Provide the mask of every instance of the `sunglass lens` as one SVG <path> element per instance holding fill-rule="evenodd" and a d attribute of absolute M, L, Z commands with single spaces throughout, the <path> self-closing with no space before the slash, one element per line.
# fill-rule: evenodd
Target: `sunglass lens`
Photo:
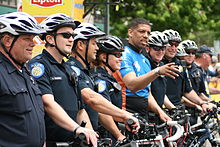
<path fill-rule="evenodd" d="M 118 58 L 120 58 L 122 55 L 122 53 L 114 53 L 113 55 Z"/>
<path fill-rule="evenodd" d="M 195 55 L 197 53 L 194 51 L 186 51 L 187 54 L 191 54 Z"/>
<path fill-rule="evenodd" d="M 62 34 L 64 38 L 68 39 L 73 35 L 69 33 L 68 33 L 64 33 Z"/>
<path fill-rule="evenodd" d="M 156 51 L 165 50 L 165 47 L 161 47 L 155 46 L 152 48 Z"/>

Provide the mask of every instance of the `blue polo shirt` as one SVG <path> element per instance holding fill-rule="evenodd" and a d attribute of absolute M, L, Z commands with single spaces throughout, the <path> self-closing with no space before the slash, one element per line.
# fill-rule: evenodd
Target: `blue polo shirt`
<path fill-rule="evenodd" d="M 121 65 L 120 72 L 123 78 L 127 73 L 133 72 L 135 73 L 137 77 L 144 75 L 149 72 L 151 71 L 151 65 L 149 61 L 145 56 L 140 53 L 139 53 L 132 49 L 128 46 L 125 46 L 125 50 L 123 53 L 123 60 L 121 61 Z M 134 93 L 133 93 L 128 89 L 126 87 L 126 95 L 134 95 L 146 98 L 148 98 L 148 94 L 150 89 L 150 83 L 149 85 L 145 87 L 145 88 L 138 91 Z"/>

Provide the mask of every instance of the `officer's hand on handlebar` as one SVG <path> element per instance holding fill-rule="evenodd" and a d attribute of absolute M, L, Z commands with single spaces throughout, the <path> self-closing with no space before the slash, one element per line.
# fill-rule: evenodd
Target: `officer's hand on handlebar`
<path fill-rule="evenodd" d="M 212 109 L 216 106 L 211 104 L 211 103 L 205 103 L 201 105 L 202 108 L 205 113 L 209 110 L 214 110 Z"/>
<path fill-rule="evenodd" d="M 204 112 L 201 106 L 199 105 L 197 105 L 195 106 L 199 113 L 202 113 L 200 114 L 204 115 Z"/>
<path fill-rule="evenodd" d="M 132 116 L 130 117 L 129 118 L 125 120 L 125 123 L 124 121 L 127 130 L 132 132 L 133 133 L 137 133 L 140 128 L 140 124 L 137 118 L 136 118 Z M 130 123 L 129 125 L 128 120 L 132 120 L 133 124 L 132 124 L 130 128 Z"/>
<path fill-rule="evenodd" d="M 160 118 L 163 122 L 170 121 L 172 120 L 166 113 L 162 112 L 158 114 L 160 115 L 159 116 Z"/>
<path fill-rule="evenodd" d="M 160 68 L 159 73 L 161 75 L 165 75 L 170 77 L 174 79 L 180 75 L 176 74 L 180 72 L 179 71 L 177 64 L 176 66 L 175 63 L 169 63 L 167 64 L 166 64 L 162 66 L 158 67 Z"/>
<path fill-rule="evenodd" d="M 99 137 L 97 133 L 93 130 L 82 127 L 81 127 L 77 129 L 76 133 L 77 135 L 81 133 L 85 134 L 87 142 L 89 145 L 90 143 L 94 146 L 92 147 L 97 147 L 97 138 Z"/>

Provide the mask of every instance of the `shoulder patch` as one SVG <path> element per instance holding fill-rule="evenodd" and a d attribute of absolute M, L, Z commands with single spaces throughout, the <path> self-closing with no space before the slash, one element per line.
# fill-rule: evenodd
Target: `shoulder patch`
<path fill-rule="evenodd" d="M 36 63 L 33 63 L 30 65 L 31 71 L 32 76 L 36 79 L 41 77 L 44 73 L 45 72 L 45 68 L 43 64 L 38 62 L 34 62 Z"/>
<path fill-rule="evenodd" d="M 102 80 L 97 80 L 96 83 L 98 87 L 98 93 L 101 93 L 105 91 L 107 86 L 106 85 L 106 81 Z"/>
<path fill-rule="evenodd" d="M 70 67 L 76 72 L 77 76 L 77 78 L 80 74 L 80 69 L 78 67 L 72 66 Z"/>

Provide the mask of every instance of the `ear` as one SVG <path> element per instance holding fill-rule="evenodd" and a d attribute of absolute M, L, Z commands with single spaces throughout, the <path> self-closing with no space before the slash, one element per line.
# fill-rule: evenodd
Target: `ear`
<path fill-rule="evenodd" d="M 101 53 L 99 56 L 99 57 L 101 61 L 106 62 L 107 56 L 107 54 L 105 53 Z"/>
<path fill-rule="evenodd" d="M 6 48 L 10 48 L 12 44 L 14 37 L 10 35 L 7 34 L 3 36 L 2 41 Z"/>
<path fill-rule="evenodd" d="M 132 29 L 128 29 L 128 36 L 129 38 L 133 36 L 132 35 L 133 30 Z"/>
<path fill-rule="evenodd" d="M 82 51 L 86 49 L 85 48 L 86 44 L 81 40 L 78 40 L 77 43 L 77 47 L 76 45 L 77 50 L 79 50 L 80 52 L 84 52 Z"/>
<path fill-rule="evenodd" d="M 55 43 L 54 36 L 50 35 L 46 35 L 46 36 L 45 40 L 49 43 L 53 45 L 55 45 Z"/>

